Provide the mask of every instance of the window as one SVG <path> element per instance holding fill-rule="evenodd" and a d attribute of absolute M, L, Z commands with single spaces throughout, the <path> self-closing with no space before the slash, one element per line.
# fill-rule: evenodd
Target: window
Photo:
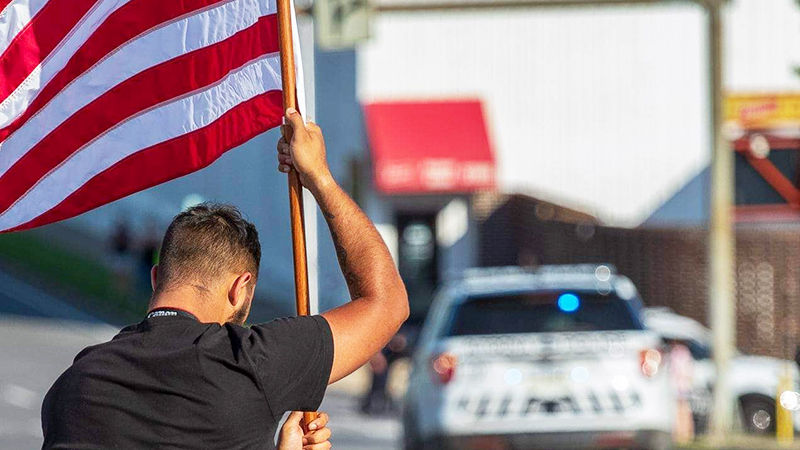
<path fill-rule="evenodd" d="M 536 292 L 530 293 L 471 298 L 455 307 L 450 323 L 444 333 L 449 336 L 551 332 L 637 330 L 643 328 L 636 312 L 628 302 L 613 295 L 604 296 L 596 293 L 564 292 Z"/>

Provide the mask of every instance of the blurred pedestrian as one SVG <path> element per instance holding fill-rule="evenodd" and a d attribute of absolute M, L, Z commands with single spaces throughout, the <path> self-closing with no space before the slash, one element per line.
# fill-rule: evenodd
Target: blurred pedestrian
<path fill-rule="evenodd" d="M 677 340 L 669 340 L 668 343 L 670 377 L 677 396 L 676 419 L 674 433 L 674 439 L 677 444 L 686 444 L 690 442 L 694 439 L 694 424 L 693 415 L 690 403 L 690 399 L 693 386 L 693 359 L 690 351 L 685 344 Z"/>
<path fill-rule="evenodd" d="M 370 383 L 367 391 L 362 399 L 361 406 L 361 411 L 365 414 L 371 415 L 384 411 L 388 408 L 387 404 L 388 400 L 385 389 L 388 378 L 388 370 L 389 366 L 385 348 L 370 358 L 368 366 L 370 377 Z"/>
<path fill-rule="evenodd" d="M 131 240 L 129 228 L 126 220 L 120 217 L 116 220 L 111 238 L 111 248 L 114 254 L 119 255 L 123 255 L 127 254 L 130 248 L 130 242 Z"/>
<path fill-rule="evenodd" d="M 800 345 L 797 345 L 794 357 L 794 360 L 799 369 L 800 369 Z"/>
<path fill-rule="evenodd" d="M 254 295 L 262 251 L 256 229 L 233 206 L 201 203 L 175 216 L 163 237 L 158 265 L 151 269 L 152 292 L 146 317 L 139 323 L 125 328 L 109 342 L 84 349 L 48 391 L 42 406 L 43 448 L 273 448 L 277 425 L 286 411 L 316 411 L 328 385 L 360 368 L 393 337 L 409 313 L 406 291 L 389 252 L 375 226 L 338 185 L 328 169 L 321 129 L 312 123 L 306 124 L 296 111 L 288 109 L 286 118 L 292 129 L 292 141 L 279 140 L 279 171 L 295 170 L 315 198 L 327 220 L 352 301 L 317 316 L 290 317 L 244 327 Z M 297 443 L 299 414 L 292 415 L 280 437 Z M 302 444 L 305 449 L 329 448 L 331 443 Z"/>
<path fill-rule="evenodd" d="M 404 333 L 400 332 L 393 337 L 387 345 L 380 352 L 373 355 L 369 362 L 369 367 L 371 375 L 370 387 L 362 399 L 361 410 L 366 414 L 378 414 L 392 411 L 395 407 L 394 402 L 387 388 L 390 371 L 392 364 L 406 355 L 407 344 L 408 342 Z"/>
<path fill-rule="evenodd" d="M 118 292 L 126 292 L 130 288 L 131 268 L 129 254 L 131 247 L 131 235 L 127 220 L 122 217 L 118 217 L 114 224 L 109 243 L 111 254 L 111 268 L 114 279 L 114 283 Z"/>

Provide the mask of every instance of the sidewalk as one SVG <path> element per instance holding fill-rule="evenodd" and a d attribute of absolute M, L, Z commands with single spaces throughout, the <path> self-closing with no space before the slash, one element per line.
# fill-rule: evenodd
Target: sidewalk
<path fill-rule="evenodd" d="M 786 445 L 778 443 L 774 437 L 762 437 L 756 436 L 735 434 L 729 437 L 726 442 L 720 445 L 713 445 L 707 437 L 701 437 L 695 442 L 691 444 L 682 446 L 676 446 L 680 449 L 692 450 L 711 449 L 736 450 L 773 450 L 800 449 L 800 439 L 796 438 L 794 443 Z"/>

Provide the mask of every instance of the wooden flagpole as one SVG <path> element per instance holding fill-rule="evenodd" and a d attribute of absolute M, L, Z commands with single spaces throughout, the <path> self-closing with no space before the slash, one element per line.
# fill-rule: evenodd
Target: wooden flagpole
<path fill-rule="evenodd" d="M 304 224 L 302 186 L 296 171 L 292 169 L 288 174 L 288 181 L 294 269 L 296 306 L 298 315 L 310 315 L 305 229 Z M 283 105 L 284 111 L 289 108 L 297 109 L 295 60 L 294 55 L 291 9 L 291 0 L 277 0 L 280 54 L 282 78 Z M 316 412 L 304 412 L 304 419 L 305 425 L 317 418 Z M 291 141 L 292 133 L 291 128 L 283 126 L 285 140 Z"/>

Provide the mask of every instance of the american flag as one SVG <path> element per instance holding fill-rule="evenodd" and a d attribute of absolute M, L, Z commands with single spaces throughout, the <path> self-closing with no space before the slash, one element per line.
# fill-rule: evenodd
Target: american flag
<path fill-rule="evenodd" d="M 271 0 L 0 0 L 0 231 L 22 230 L 71 217 L 93 208 L 209 165 L 226 151 L 281 123 L 282 99 L 276 4 Z"/>

